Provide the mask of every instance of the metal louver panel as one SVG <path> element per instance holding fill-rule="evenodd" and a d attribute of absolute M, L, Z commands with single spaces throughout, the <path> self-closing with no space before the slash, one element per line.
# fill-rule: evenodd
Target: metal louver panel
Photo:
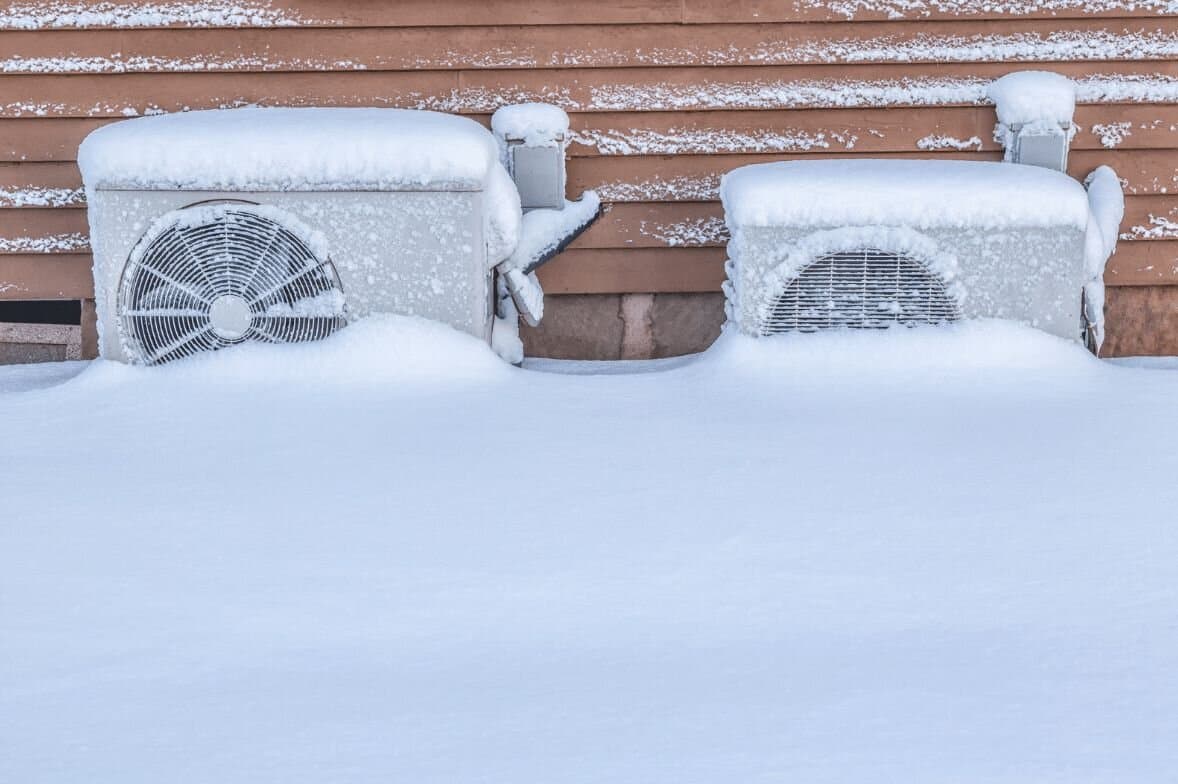
<path fill-rule="evenodd" d="M 319 258 L 293 230 L 243 204 L 196 207 L 198 221 L 182 220 L 180 215 L 152 238 L 146 247 L 133 252 L 120 281 L 118 315 L 123 341 L 132 362 L 153 365 L 251 340 L 279 343 L 322 339 L 346 324 L 343 293 L 332 262 Z"/>
<path fill-rule="evenodd" d="M 961 316 L 957 305 L 942 281 L 915 258 L 872 248 L 824 254 L 805 267 L 788 283 L 772 305 L 760 332 L 765 335 L 796 331 L 808 332 L 830 329 L 879 329 L 897 325 L 912 326 L 937 324 L 958 320 Z"/>

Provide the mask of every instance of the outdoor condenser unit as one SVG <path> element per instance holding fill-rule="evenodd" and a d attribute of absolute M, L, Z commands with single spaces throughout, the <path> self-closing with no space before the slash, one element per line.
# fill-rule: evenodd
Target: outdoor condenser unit
<path fill-rule="evenodd" d="M 1115 246 L 1124 206 L 1119 182 L 1113 170 L 1100 166 L 1083 185 L 1065 173 L 1076 87 L 1066 78 L 1050 72 L 1016 72 L 993 82 L 987 91 L 999 114 L 996 135 L 1006 144 L 1005 162 L 914 160 L 817 160 L 755 165 L 738 169 L 723 177 L 721 196 L 730 233 L 727 291 L 729 321 L 750 335 L 941 324 L 965 318 L 990 317 L 1016 320 L 1098 349 L 1103 336 L 1103 269 Z"/>
<path fill-rule="evenodd" d="M 502 347 L 501 329 L 518 348 L 516 312 L 537 321 L 543 296 L 532 270 L 539 260 L 512 256 L 530 227 L 523 221 L 517 188 L 502 165 L 496 138 L 473 120 L 431 112 L 389 109 L 272 109 L 248 108 L 136 118 L 99 129 L 86 139 L 78 155 L 87 191 L 101 351 L 106 358 L 151 365 L 247 341 L 286 342 L 321 338 L 363 315 L 384 312 L 429 317 Z M 555 226 L 536 219 L 530 234 L 549 232 L 540 245 L 557 246 L 578 226 Z M 518 303 L 505 303 L 509 289 L 498 279 L 511 277 Z"/>
<path fill-rule="evenodd" d="M 818 160 L 755 165 L 735 170 L 724 178 L 721 193 L 730 232 L 727 291 L 730 322 L 752 335 L 941 324 L 965 318 L 992 317 L 1019 320 L 1068 339 L 1082 338 L 1082 292 L 1093 276 L 1086 256 L 1090 207 L 1084 186 L 1062 173 L 1037 167 L 988 162 L 887 160 Z"/>

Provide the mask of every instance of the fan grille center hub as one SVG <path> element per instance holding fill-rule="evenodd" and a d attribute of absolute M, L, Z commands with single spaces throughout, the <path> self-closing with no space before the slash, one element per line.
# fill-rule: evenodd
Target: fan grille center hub
<path fill-rule="evenodd" d="M 253 314 L 247 301 L 242 297 L 231 294 L 219 296 L 212 302 L 209 313 L 210 322 L 215 333 L 226 340 L 236 340 L 244 337 L 250 327 Z"/>

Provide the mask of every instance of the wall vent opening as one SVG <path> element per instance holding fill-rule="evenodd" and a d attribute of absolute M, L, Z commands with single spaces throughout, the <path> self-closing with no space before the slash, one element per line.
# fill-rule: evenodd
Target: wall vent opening
<path fill-rule="evenodd" d="M 941 279 L 919 261 L 907 255 L 871 248 L 825 254 L 810 263 L 788 282 L 771 306 L 761 329 L 763 336 L 797 331 L 806 332 L 833 329 L 882 329 L 897 325 L 910 326 L 931 325 L 960 320 L 960 309 Z"/>

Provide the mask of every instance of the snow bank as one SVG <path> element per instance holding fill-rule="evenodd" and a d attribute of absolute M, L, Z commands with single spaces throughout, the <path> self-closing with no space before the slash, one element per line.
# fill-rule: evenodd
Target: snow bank
<path fill-rule="evenodd" d="M 491 120 L 491 129 L 496 136 L 506 139 L 522 141 L 525 146 L 533 147 L 562 146 L 569 135 L 569 118 L 564 110 L 552 104 L 531 102 L 504 106 L 495 111 Z"/>
<path fill-rule="evenodd" d="M 239 190 L 458 189 L 480 190 L 489 187 L 498 157 L 494 138 L 474 120 L 447 114 L 413 110 L 352 108 L 245 108 L 186 112 L 137 118 L 105 126 L 88 135 L 79 149 L 78 162 L 87 188 Z"/>
<path fill-rule="evenodd" d="M 752 337 L 727 329 L 709 351 L 706 363 L 694 371 L 732 373 L 744 383 L 759 374 L 791 378 L 794 383 L 805 384 L 821 378 L 824 385 L 833 377 L 848 376 L 902 384 L 916 375 L 967 375 L 989 370 L 1024 370 L 1040 372 L 1098 372 L 1101 363 L 1077 343 L 1014 322 L 998 319 L 974 319 L 943 325 L 889 330 L 885 333 L 869 330 L 832 330 L 808 334 L 790 333 L 765 337 Z"/>
<path fill-rule="evenodd" d="M 1072 122 L 1076 99 L 1076 86 L 1070 79 L 1054 72 L 1042 71 L 1021 71 L 1008 74 L 991 83 L 986 90 L 986 96 L 995 103 L 999 122 L 1007 126 L 1042 123 L 1053 123 L 1059 126 L 1066 126 Z"/>
<path fill-rule="evenodd" d="M 213 352 L 201 353 L 160 366 L 143 368 L 99 359 L 71 383 L 84 387 L 131 383 L 170 386 L 180 383 L 208 384 L 222 387 L 235 384 L 297 387 L 340 386 L 386 387 L 390 385 L 425 385 L 502 380 L 512 369 L 499 359 L 486 342 L 435 321 L 410 316 L 376 315 L 360 319 L 322 340 L 303 343 L 273 344 L 250 342 Z"/>
<path fill-rule="evenodd" d="M 739 226 L 805 225 L 826 226 L 867 225 L 906 225 L 918 228 L 954 226 L 998 228 L 1002 227 L 1070 225 L 1082 229 L 1087 225 L 1088 205 L 1084 187 L 1064 174 L 1040 168 L 989 162 L 908 160 L 819 160 L 779 162 L 742 167 L 723 176 L 720 192 L 729 229 Z"/>
<path fill-rule="evenodd" d="M 358 324 L 321 344 L 236 349 L 147 371 L 98 363 L 80 379 L 52 390 L 1 396 L 0 653 L 0 781 L 18 784 L 315 784 L 347 782 L 619 784 L 749 782 L 967 784 L 1162 782 L 1172 778 L 1178 711 L 1175 536 L 1178 374 L 1109 366 L 1034 331 L 1002 325 L 724 342 L 702 359 L 658 373 L 586 377 L 512 371 L 466 338 L 406 320 Z M 386 379 L 369 385 L 361 365 Z"/>

